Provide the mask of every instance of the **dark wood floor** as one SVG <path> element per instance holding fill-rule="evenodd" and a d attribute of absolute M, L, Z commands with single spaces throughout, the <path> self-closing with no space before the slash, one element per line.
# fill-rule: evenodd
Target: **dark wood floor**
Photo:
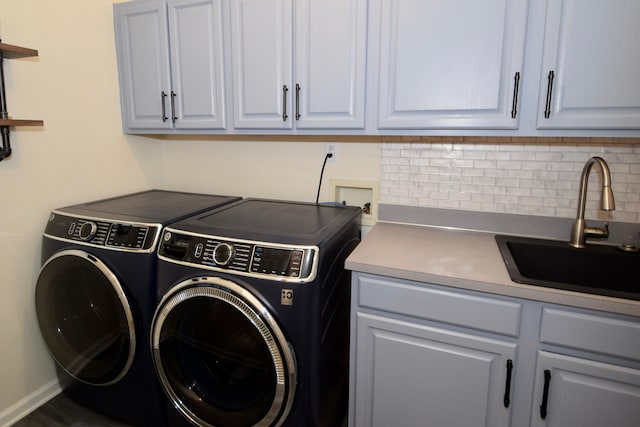
<path fill-rule="evenodd" d="M 125 424 L 114 421 L 97 413 L 91 411 L 77 404 L 68 398 L 64 394 L 60 394 L 48 402 L 13 425 L 12 427 L 129 427 Z"/>
<path fill-rule="evenodd" d="M 91 411 L 77 404 L 61 393 L 39 408 L 14 424 L 10 427 L 131 427 L 127 425 L 110 419 L 97 413 Z M 348 426 L 346 418 L 342 427 Z"/>

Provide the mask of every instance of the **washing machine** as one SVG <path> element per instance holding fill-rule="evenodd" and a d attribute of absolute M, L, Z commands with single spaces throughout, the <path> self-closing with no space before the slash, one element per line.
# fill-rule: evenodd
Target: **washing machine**
<path fill-rule="evenodd" d="M 156 249 L 163 227 L 174 221 L 238 200 L 234 197 L 151 190 L 57 209 L 49 215 L 42 241 L 42 267 L 36 284 L 35 297 L 36 312 L 42 335 L 55 362 L 60 383 L 68 396 L 85 407 L 130 425 L 139 426 L 166 426 L 166 410 L 162 403 L 162 393 L 153 369 L 148 343 L 151 321 L 156 303 Z"/>
<path fill-rule="evenodd" d="M 159 246 L 158 277 L 159 303 L 152 322 L 151 349 L 155 368 L 165 393 L 172 426 L 305 426 L 341 426 L 347 414 L 350 276 L 344 268 L 345 259 L 360 241 L 360 208 L 258 199 L 243 200 L 176 223 L 165 229 Z"/>

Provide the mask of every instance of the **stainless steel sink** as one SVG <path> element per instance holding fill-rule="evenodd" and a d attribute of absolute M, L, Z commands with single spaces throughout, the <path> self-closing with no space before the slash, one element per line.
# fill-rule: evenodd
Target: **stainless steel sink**
<path fill-rule="evenodd" d="M 515 282 L 593 294 L 640 300 L 640 253 L 627 252 L 613 246 L 597 245 L 587 245 L 582 248 L 574 248 L 567 242 L 532 238 L 497 235 L 496 240 L 510 276 Z"/>

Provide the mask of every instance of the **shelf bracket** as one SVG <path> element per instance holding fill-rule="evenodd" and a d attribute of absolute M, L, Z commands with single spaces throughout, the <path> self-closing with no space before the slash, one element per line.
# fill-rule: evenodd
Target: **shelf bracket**
<path fill-rule="evenodd" d="M 8 115 L 6 103 L 4 71 L 4 55 L 0 50 L 0 119 L 8 119 Z M 0 161 L 1 161 L 7 158 L 11 155 L 10 134 L 9 126 L 1 126 L 0 130 L 2 141 L 2 146 L 0 149 Z"/>
<path fill-rule="evenodd" d="M 1 126 L 2 140 L 2 146 L 0 149 L 0 161 L 1 161 L 11 156 L 12 151 L 10 145 L 9 130 L 8 126 Z"/>
<path fill-rule="evenodd" d="M 17 58 L 38 56 L 37 50 L 6 44 L 0 39 L 0 133 L 2 141 L 0 148 L 0 161 L 10 157 L 12 152 L 10 142 L 10 126 L 43 126 L 42 120 L 18 120 L 9 118 L 7 109 L 6 100 L 4 72 L 4 60 L 8 58 Z"/>

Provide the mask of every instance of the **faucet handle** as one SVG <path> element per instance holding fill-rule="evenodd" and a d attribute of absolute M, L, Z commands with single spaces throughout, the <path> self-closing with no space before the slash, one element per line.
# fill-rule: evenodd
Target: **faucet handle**
<path fill-rule="evenodd" d="M 609 236 L 609 227 L 608 223 L 605 223 L 603 228 L 593 227 L 585 227 L 584 234 L 585 232 L 585 237 L 592 238 L 608 238 Z"/>

